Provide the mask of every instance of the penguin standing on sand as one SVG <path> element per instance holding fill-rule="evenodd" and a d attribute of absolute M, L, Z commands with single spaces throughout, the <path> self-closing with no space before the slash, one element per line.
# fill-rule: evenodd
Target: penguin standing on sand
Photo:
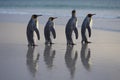
<path fill-rule="evenodd" d="M 69 20 L 66 26 L 65 31 L 67 41 L 67 45 L 75 45 L 73 42 L 72 37 L 72 33 L 74 30 L 75 34 L 77 40 L 78 38 L 78 31 L 76 25 L 77 19 L 76 15 L 76 11 L 74 9 L 72 12 L 72 16 Z"/>
<path fill-rule="evenodd" d="M 88 33 L 90 38 L 91 36 L 91 26 L 90 25 L 92 21 L 92 16 L 96 14 L 88 14 L 84 20 L 82 24 L 81 31 L 82 40 L 81 43 L 85 42 L 86 43 L 92 43 L 88 41 L 86 35 L 86 29 L 88 29 Z"/>
<path fill-rule="evenodd" d="M 44 31 L 44 35 L 46 42 L 45 40 L 45 44 L 53 44 L 52 42 L 51 35 L 51 31 L 54 39 L 56 38 L 56 33 L 54 28 L 54 24 L 53 20 L 57 18 L 58 17 L 50 17 L 48 20 L 48 21 L 45 26 Z"/>
<path fill-rule="evenodd" d="M 35 38 L 34 30 L 36 32 L 38 40 L 40 40 L 40 36 L 37 23 L 38 23 L 37 18 L 39 16 L 43 16 L 41 15 L 34 15 L 36 14 L 32 15 L 32 16 L 28 24 L 26 34 L 27 34 L 28 46 L 36 46 L 34 36 Z"/>

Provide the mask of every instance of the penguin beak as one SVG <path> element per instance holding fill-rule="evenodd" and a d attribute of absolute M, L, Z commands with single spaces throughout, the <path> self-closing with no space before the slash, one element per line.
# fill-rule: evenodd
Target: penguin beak
<path fill-rule="evenodd" d="M 52 19 L 57 19 L 59 17 L 55 17 Z"/>
<path fill-rule="evenodd" d="M 37 17 L 42 16 L 44 15 L 37 15 Z"/>
<path fill-rule="evenodd" d="M 95 15 L 97 14 L 92 14 L 92 16 Z"/>

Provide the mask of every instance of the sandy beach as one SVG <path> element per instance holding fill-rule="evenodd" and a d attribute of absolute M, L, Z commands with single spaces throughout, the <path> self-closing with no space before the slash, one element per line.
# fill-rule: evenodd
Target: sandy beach
<path fill-rule="evenodd" d="M 74 39 L 74 43 L 78 44 L 72 47 L 70 46 L 66 46 L 65 29 L 65 24 L 61 25 L 58 23 L 61 18 L 57 18 L 59 19 L 55 21 L 55 27 L 57 38 L 53 41 L 55 44 L 51 46 L 45 46 L 44 42 L 44 37 L 43 33 L 45 24 L 46 21 L 47 23 L 47 16 L 39 18 L 39 21 L 40 41 L 37 41 L 38 46 L 33 48 L 34 47 L 28 47 L 27 44 L 26 33 L 26 29 L 28 22 L 30 18 L 30 15 L 17 15 L 10 15 L 0 14 L 1 18 L 0 19 L 0 80 L 81 80 L 119 80 L 120 78 L 120 48 L 120 33 L 119 31 L 115 31 L 107 30 L 97 29 L 98 26 L 115 26 L 116 30 L 119 26 L 120 19 L 95 19 L 94 17 L 94 26 L 96 26 L 96 29 L 92 29 L 92 36 L 89 40 L 93 43 L 87 45 L 83 45 L 81 44 L 81 40 L 80 27 L 78 27 L 79 33 L 79 39 L 77 40 Z M 81 26 L 82 21 L 79 20 L 80 24 L 77 26 Z M 67 22 L 66 20 L 63 21 Z M 100 23 L 105 23 L 103 24 Z"/>

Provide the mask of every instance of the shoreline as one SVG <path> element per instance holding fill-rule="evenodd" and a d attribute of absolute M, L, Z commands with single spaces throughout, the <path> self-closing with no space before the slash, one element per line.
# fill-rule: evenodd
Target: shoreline
<path fill-rule="evenodd" d="M 94 29 L 101 30 L 109 31 L 120 32 L 120 27 L 119 29 L 120 22 L 119 24 L 120 20 L 120 19 L 115 18 L 117 19 L 114 19 L 110 18 L 112 19 L 106 18 L 107 19 L 103 18 L 97 18 L 93 17 L 92 20 L 93 18 L 93 24 L 92 28 Z M 12 14 L 0 14 L 1 20 L 0 18 L 0 23 L 7 23 L 5 22 L 10 23 L 22 23 L 27 25 L 31 17 L 30 13 L 28 16 L 28 14 L 24 15 Z M 70 16 L 68 17 L 57 17 L 59 18 L 54 21 L 55 23 L 56 28 L 57 26 L 58 25 L 63 25 L 61 26 L 65 27 L 68 20 L 69 20 Z M 49 15 L 47 16 L 43 15 L 43 16 L 38 18 L 39 24 L 40 25 L 44 25 L 41 27 L 44 27 L 46 23 L 47 22 L 49 17 L 51 16 Z M 83 17 L 76 17 L 78 18 L 78 22 L 76 23 L 78 23 L 77 27 L 80 28 L 84 19 Z M 54 17 L 56 17 L 55 15 Z"/>

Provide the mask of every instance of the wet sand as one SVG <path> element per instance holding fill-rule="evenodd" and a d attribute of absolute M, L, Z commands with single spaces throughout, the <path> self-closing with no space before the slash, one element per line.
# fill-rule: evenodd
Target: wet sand
<path fill-rule="evenodd" d="M 78 40 L 74 40 L 77 45 L 73 46 L 66 46 L 66 41 L 64 31 L 64 25 L 58 25 L 56 22 L 56 28 L 55 26 L 57 37 L 53 42 L 55 42 L 55 44 L 51 46 L 45 46 L 44 42 L 43 29 L 45 24 L 40 24 L 40 37 L 41 37 L 40 41 L 36 41 L 39 46 L 35 47 L 28 47 L 27 44 L 26 35 L 26 31 L 27 21 L 23 22 L 18 22 L 3 20 L 5 21 L 0 20 L 0 70 L 0 80 L 81 80 L 119 80 L 120 78 L 119 73 L 120 75 L 120 53 L 120 32 L 118 32 L 99 30 L 93 29 L 92 32 L 92 36 L 89 40 L 93 43 L 87 45 L 83 44 L 84 45 L 81 44 L 80 27 L 78 28 L 79 32 L 79 38 Z M 101 24 L 97 24 L 95 25 L 99 25 Z"/>

